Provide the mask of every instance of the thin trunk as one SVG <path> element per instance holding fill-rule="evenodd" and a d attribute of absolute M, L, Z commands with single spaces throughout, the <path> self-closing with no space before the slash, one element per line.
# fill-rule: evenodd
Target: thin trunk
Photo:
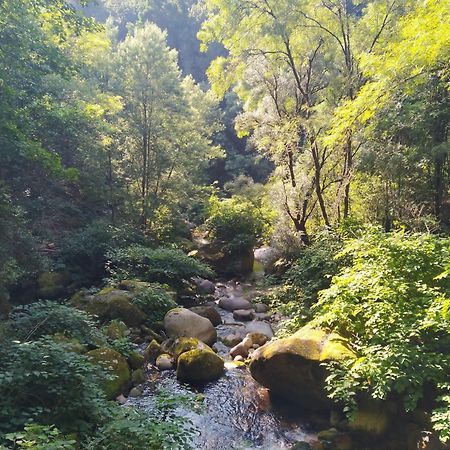
<path fill-rule="evenodd" d="M 326 226 L 329 227 L 330 223 L 323 195 L 321 184 L 321 172 L 322 166 L 319 157 L 319 153 L 317 141 L 314 136 L 311 140 L 311 149 L 315 170 L 314 182 L 315 190 L 316 194 L 324 221 Z"/>
<path fill-rule="evenodd" d="M 110 203 L 111 221 L 112 225 L 115 225 L 116 220 L 115 207 L 114 197 L 113 180 L 112 154 L 111 148 L 108 148 L 108 179 Z"/>

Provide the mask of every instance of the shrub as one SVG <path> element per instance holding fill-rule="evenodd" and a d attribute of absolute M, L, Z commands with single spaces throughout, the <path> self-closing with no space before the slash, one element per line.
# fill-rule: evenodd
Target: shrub
<path fill-rule="evenodd" d="M 169 394 L 162 391 L 155 394 L 155 404 L 151 411 L 144 412 L 134 408 L 117 408 L 111 420 L 99 429 L 95 435 L 84 442 L 82 447 L 86 450 L 127 450 L 131 449 L 138 450 L 169 450 L 188 449 L 193 448 L 190 444 L 195 430 L 190 421 L 176 413 L 176 409 L 183 403 L 192 402 L 192 398 Z"/>
<path fill-rule="evenodd" d="M 108 255 L 109 259 L 107 267 L 110 273 L 117 279 L 128 279 L 132 278 L 144 281 L 165 283 L 178 288 L 184 281 L 196 276 L 205 277 L 212 277 L 214 272 L 205 264 L 193 258 L 188 256 L 180 250 L 164 248 L 153 249 L 137 245 L 133 245 L 129 247 L 112 251 Z"/>
<path fill-rule="evenodd" d="M 3 341 L 0 347 L 0 365 L 2 369 L 0 376 L 0 432 L 12 432 L 31 422 L 41 423 L 45 425 L 54 424 L 63 432 L 70 432 L 74 431 L 85 432 L 95 427 L 105 416 L 108 405 L 99 385 L 108 375 L 100 368 L 90 363 L 87 357 L 71 352 L 63 345 L 48 339 L 41 339 L 30 343 L 7 342 Z"/>
<path fill-rule="evenodd" d="M 268 226 L 268 222 L 260 208 L 256 208 L 251 202 L 242 198 L 235 197 L 230 199 L 220 200 L 214 196 L 210 198 L 208 214 L 208 218 L 205 225 L 213 239 L 220 244 L 223 250 L 229 253 L 239 253 L 254 248 L 259 239 L 263 237 Z"/>
<path fill-rule="evenodd" d="M 377 230 L 371 230 L 359 238 L 349 241 L 342 252 L 342 257 L 351 257 L 352 263 L 333 278 L 330 288 L 321 292 L 318 303 L 315 307 L 317 324 L 328 327 L 350 337 L 361 357 L 349 367 L 334 370 L 328 381 L 331 395 L 345 402 L 354 402 L 357 392 L 368 392 L 373 398 L 384 399 L 393 394 L 402 396 L 406 410 L 413 410 L 422 398 L 425 385 L 445 386 L 450 368 L 450 301 L 448 297 L 450 279 L 443 274 L 449 259 L 450 239 L 437 237 L 429 234 L 408 234 L 404 232 L 383 233 Z M 442 419 L 448 416 L 448 403 L 443 405 L 447 412 L 440 409 L 435 413 L 435 423 L 442 436 L 449 437 L 449 424 L 442 430 Z M 444 390 L 443 401 L 448 395 Z"/>
<path fill-rule="evenodd" d="M 59 333 L 63 334 L 67 337 L 77 339 L 80 343 L 89 345 L 97 343 L 102 336 L 96 327 L 96 322 L 85 312 L 69 306 L 52 301 L 39 301 L 29 305 L 21 306 L 14 308 L 10 315 L 9 325 L 13 334 L 18 340 L 25 341 L 32 339 L 35 340 L 43 336 L 55 335 Z"/>
<path fill-rule="evenodd" d="M 317 298 L 317 293 L 321 290 L 329 287 L 332 276 L 336 274 L 339 268 L 344 263 L 343 259 L 337 260 L 336 256 L 342 248 L 343 244 L 339 236 L 331 232 L 324 232 L 315 237 L 310 245 L 302 249 L 298 258 L 291 267 L 285 274 L 285 283 L 301 289 L 303 293 L 303 297 L 309 305 L 315 302 Z"/>
<path fill-rule="evenodd" d="M 50 426 L 45 426 L 37 424 L 30 424 L 25 426 L 23 431 L 7 434 L 5 438 L 9 443 L 7 448 L 11 448 L 15 450 L 22 449 L 45 450 L 76 450 L 76 440 L 75 440 L 63 435 L 57 428 L 52 425 Z"/>
<path fill-rule="evenodd" d="M 132 302 L 136 305 L 147 315 L 149 324 L 151 326 L 157 322 L 163 320 L 166 313 L 170 310 L 177 307 L 178 305 L 174 299 L 172 294 L 168 292 L 168 288 L 160 284 L 152 283 L 146 286 L 137 296 L 133 298 Z"/>

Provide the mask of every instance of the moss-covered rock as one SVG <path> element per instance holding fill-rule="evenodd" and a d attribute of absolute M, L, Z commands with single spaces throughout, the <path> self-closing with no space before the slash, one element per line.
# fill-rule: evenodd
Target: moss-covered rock
<path fill-rule="evenodd" d="M 356 412 L 353 414 L 349 424 L 350 429 L 355 432 L 358 432 L 365 435 L 370 434 L 378 436 L 383 435 L 387 430 L 392 420 L 393 416 L 389 403 L 372 400 L 367 400 L 360 404 Z"/>
<path fill-rule="evenodd" d="M 105 330 L 106 334 L 109 338 L 114 340 L 126 338 L 128 335 L 129 337 L 130 332 L 127 326 L 123 321 L 119 320 L 113 320 L 106 328 Z"/>
<path fill-rule="evenodd" d="M 38 294 L 40 298 L 47 299 L 55 299 L 63 295 L 64 295 L 66 286 L 68 284 L 69 278 L 67 274 L 58 272 L 42 272 L 38 277 Z"/>
<path fill-rule="evenodd" d="M 220 378 L 224 371 L 224 360 L 212 351 L 207 349 L 195 349 L 182 353 L 178 359 L 177 368 L 177 377 L 180 381 L 184 381 L 192 383 L 203 383 Z"/>
<path fill-rule="evenodd" d="M 132 373 L 132 381 L 134 385 L 138 385 L 144 383 L 146 379 L 144 371 L 141 367 L 140 369 L 134 370 Z"/>
<path fill-rule="evenodd" d="M 306 407 L 313 409 L 320 409 L 327 408 L 330 403 L 324 388 L 326 375 L 326 370 L 321 364 L 328 361 L 338 361 L 356 358 L 355 353 L 349 348 L 346 340 L 337 334 L 330 334 L 322 330 L 313 328 L 307 325 L 290 337 L 271 342 L 259 348 L 253 353 L 250 368 L 252 376 L 260 383 L 271 390 L 271 392 L 285 398 L 302 403 Z"/>
<path fill-rule="evenodd" d="M 129 327 L 138 327 L 146 321 L 146 316 L 142 310 L 131 302 L 132 296 L 128 291 L 108 287 L 93 295 L 90 295 L 82 291 L 74 295 L 70 301 L 72 305 L 89 313 L 98 317 L 103 322 L 107 322 L 115 319 L 123 321 Z"/>
<path fill-rule="evenodd" d="M 104 367 L 111 373 L 112 378 L 104 383 L 102 387 L 108 399 L 113 399 L 119 395 L 127 391 L 131 380 L 131 373 L 126 359 L 119 353 L 114 350 L 107 348 L 100 348 L 88 352 L 86 355 L 96 364 L 102 365 Z"/>
<path fill-rule="evenodd" d="M 180 356 L 184 353 L 188 351 L 196 349 L 203 350 L 207 350 L 212 351 L 212 349 L 204 343 L 195 338 L 181 337 L 174 342 L 171 352 L 173 355 L 176 362 Z"/>
<path fill-rule="evenodd" d="M 152 340 L 147 347 L 144 352 L 144 360 L 149 363 L 154 364 L 158 356 L 163 353 L 161 346 L 156 340 Z"/>
<path fill-rule="evenodd" d="M 128 358 L 128 362 L 131 368 L 135 370 L 143 367 L 145 362 L 145 360 L 144 355 L 138 352 L 134 351 L 129 354 Z"/>
<path fill-rule="evenodd" d="M 81 344 L 79 340 L 78 339 L 69 337 L 62 333 L 57 333 L 52 336 L 52 339 L 56 342 L 64 345 L 70 351 L 75 352 L 73 353 L 83 354 L 87 352 L 87 348 L 85 345 Z"/>

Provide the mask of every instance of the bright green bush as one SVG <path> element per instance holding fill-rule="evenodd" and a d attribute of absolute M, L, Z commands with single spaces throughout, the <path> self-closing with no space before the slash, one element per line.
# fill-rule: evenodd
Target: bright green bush
<path fill-rule="evenodd" d="M 387 234 L 373 229 L 357 239 L 349 241 L 341 255 L 352 259 L 352 263 L 333 278 L 330 288 L 319 293 L 319 302 L 315 307 L 317 324 L 333 329 L 349 337 L 360 355 L 359 359 L 348 367 L 334 370 L 328 380 L 331 396 L 346 402 L 353 402 L 359 392 L 367 392 L 374 398 L 385 399 L 392 394 L 400 395 L 404 400 L 406 410 L 413 410 L 424 396 L 424 385 L 445 386 L 450 370 L 450 279 L 442 275 L 450 257 L 450 239 L 426 234 L 410 234 L 400 231 Z M 449 413 L 448 403 L 434 413 L 435 425 L 443 437 L 449 438 L 450 424 L 442 425 Z M 449 395 L 444 391 L 442 396 Z"/>
<path fill-rule="evenodd" d="M 102 335 L 97 328 L 97 324 L 90 315 L 85 312 L 70 306 L 51 301 L 39 301 L 31 304 L 14 308 L 9 317 L 9 326 L 15 338 L 22 341 L 35 340 L 43 336 L 48 336 L 56 334 L 63 334 L 67 337 L 76 339 L 83 344 L 96 344 Z"/>
<path fill-rule="evenodd" d="M 112 251 L 108 255 L 108 269 L 112 276 L 118 279 L 136 279 L 144 281 L 165 283 L 178 288 L 184 280 L 188 280 L 192 277 L 198 276 L 207 278 L 213 276 L 212 270 L 205 264 L 193 258 L 188 256 L 180 250 L 164 248 L 153 249 L 137 245 L 133 245 L 129 247 Z"/>
<path fill-rule="evenodd" d="M 63 345 L 48 339 L 41 339 L 34 342 L 23 343 L 7 341 L 3 341 L 0 346 L 0 420 L 0 432 L 13 432 L 32 422 L 48 425 L 53 423 L 63 432 L 86 432 L 96 427 L 104 418 L 109 406 L 100 388 L 100 382 L 108 376 L 101 368 L 90 363 L 87 357 L 71 352 Z"/>
<path fill-rule="evenodd" d="M 77 450 L 76 441 L 72 438 L 65 436 L 54 426 L 46 426 L 35 424 L 30 424 L 25 426 L 23 431 L 7 434 L 5 438 L 7 443 L 5 448 L 15 450 L 23 449 L 42 450 Z"/>
<path fill-rule="evenodd" d="M 224 250 L 229 253 L 239 253 L 254 248 L 260 238 L 262 238 L 268 226 L 268 222 L 261 209 L 256 207 L 250 202 L 243 198 L 237 197 L 221 200 L 214 196 L 211 196 L 208 212 L 208 218 L 205 225 L 212 239 L 219 243 Z"/>

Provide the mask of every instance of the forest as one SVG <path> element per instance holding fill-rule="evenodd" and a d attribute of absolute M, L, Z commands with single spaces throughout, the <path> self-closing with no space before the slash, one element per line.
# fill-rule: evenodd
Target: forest
<path fill-rule="evenodd" d="M 151 449 L 446 450 L 450 443 L 450 0 L 0 0 L 0 450 L 146 450 Z"/>

